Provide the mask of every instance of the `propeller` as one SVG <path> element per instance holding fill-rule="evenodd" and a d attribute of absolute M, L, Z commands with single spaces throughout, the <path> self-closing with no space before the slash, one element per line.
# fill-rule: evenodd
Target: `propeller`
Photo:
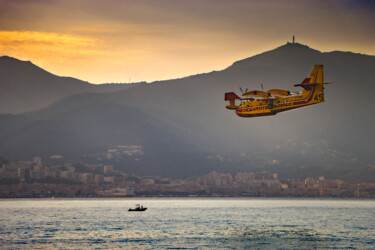
<path fill-rule="evenodd" d="M 243 90 L 240 86 L 239 88 L 240 90 L 242 95 L 248 91 L 248 88 L 244 89 L 246 90 L 244 92 Z"/>

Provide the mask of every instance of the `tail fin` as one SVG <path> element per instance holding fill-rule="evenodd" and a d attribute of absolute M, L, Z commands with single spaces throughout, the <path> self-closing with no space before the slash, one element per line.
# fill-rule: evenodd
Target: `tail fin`
<path fill-rule="evenodd" d="M 310 75 L 311 81 L 316 84 L 314 91 L 314 101 L 317 103 L 324 102 L 324 78 L 323 65 L 315 65 Z"/>
<path fill-rule="evenodd" d="M 323 85 L 324 81 L 323 70 L 323 65 L 315 65 L 313 69 L 310 74 L 310 76 L 309 78 L 305 78 L 300 84 L 293 85 L 296 86 L 300 86 L 304 88 L 306 90 L 311 90 L 313 86 L 318 85 L 324 86 Z"/>
<path fill-rule="evenodd" d="M 312 83 L 323 84 L 324 82 L 323 69 L 323 65 L 315 65 L 310 75 L 310 83 Z"/>
<path fill-rule="evenodd" d="M 295 86 L 300 86 L 304 88 L 304 91 L 308 92 L 313 91 L 313 101 L 311 102 L 315 103 L 324 102 L 324 89 L 323 85 L 325 84 L 324 81 L 323 65 L 314 65 L 309 78 L 305 78 L 302 82 L 302 83 L 294 85 Z"/>

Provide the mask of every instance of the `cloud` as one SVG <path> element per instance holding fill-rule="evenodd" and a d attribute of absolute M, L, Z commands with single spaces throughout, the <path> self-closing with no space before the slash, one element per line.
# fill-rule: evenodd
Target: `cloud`
<path fill-rule="evenodd" d="M 53 73 L 60 75 L 74 76 L 86 80 L 86 76 L 93 70 L 88 70 L 97 63 L 96 59 L 107 55 L 103 43 L 100 39 L 87 36 L 83 36 L 65 33 L 44 32 L 34 31 L 0 31 L 0 32 L 0 55 L 5 55 L 17 58 L 23 60 L 30 60 L 35 64 Z M 71 72 L 77 72 L 74 74 Z"/>
<path fill-rule="evenodd" d="M 36 53 L 41 54 L 39 53 L 45 54 L 51 52 L 62 54 L 54 54 L 54 56 L 59 56 L 64 55 L 64 57 L 74 56 L 81 55 L 96 55 L 101 52 L 97 50 L 97 46 L 101 42 L 97 39 L 74 35 L 44 32 L 30 31 L 0 31 L 0 51 L 5 54 L 21 53 L 19 52 L 26 53 L 21 55 L 26 56 L 32 56 Z"/>
<path fill-rule="evenodd" d="M 372 1 L 300 1 L 296 0 L 278 1 L 208 0 L 186 1 L 161 0 L 155 1 L 109 0 L 38 0 L 34 1 L 20 0 L 0 1 L 0 53 L 31 61 L 55 73 L 70 75 L 94 82 L 109 81 L 126 81 L 130 78 L 151 81 L 185 76 L 193 74 L 223 69 L 237 60 L 274 48 L 291 39 L 292 35 L 296 35 L 297 41 L 323 51 L 342 50 L 373 54 L 375 34 L 373 28 L 374 14 Z"/>

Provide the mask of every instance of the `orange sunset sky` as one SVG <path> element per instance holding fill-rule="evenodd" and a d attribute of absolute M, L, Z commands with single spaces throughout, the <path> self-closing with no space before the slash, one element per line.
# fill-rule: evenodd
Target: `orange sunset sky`
<path fill-rule="evenodd" d="M 224 69 L 236 61 L 282 45 L 296 36 L 296 41 L 322 51 L 340 50 L 375 55 L 375 1 L 266 1 L 188 0 L 184 1 L 158 0 L 141 1 L 93 0 L 0 0 L 0 55 L 7 55 L 23 60 L 28 60 L 52 73 L 63 76 L 70 76 L 94 83 L 151 81 L 183 77 L 194 74 Z"/>

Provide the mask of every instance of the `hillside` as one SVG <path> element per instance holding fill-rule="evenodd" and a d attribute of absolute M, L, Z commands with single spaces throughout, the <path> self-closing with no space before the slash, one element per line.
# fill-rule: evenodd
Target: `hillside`
<path fill-rule="evenodd" d="M 218 140 L 214 143 L 233 144 L 230 148 L 237 150 L 248 147 L 248 138 L 254 139 L 259 138 L 263 142 L 266 137 L 271 141 L 279 138 L 283 140 L 274 144 L 281 143 L 284 139 L 303 140 L 312 140 L 317 138 L 334 142 L 336 147 L 347 147 L 358 153 L 365 153 L 372 160 L 371 152 L 374 145 L 374 135 L 372 131 L 375 119 L 369 114 L 374 108 L 371 95 L 374 89 L 375 72 L 371 69 L 375 66 L 375 57 L 344 52 L 322 53 L 299 44 L 287 44 L 276 49 L 235 63 L 223 71 L 189 77 L 183 79 L 154 83 L 150 86 L 141 86 L 126 91 L 114 93 L 120 103 L 137 106 L 139 108 L 153 107 L 154 112 L 161 112 L 166 120 L 178 121 L 187 128 L 191 128 L 198 138 L 204 138 L 210 135 L 209 140 Z M 229 91 L 239 92 L 238 88 L 259 89 L 261 82 L 266 89 L 279 88 L 299 90 L 292 85 L 302 81 L 310 72 L 314 64 L 325 64 L 325 79 L 335 83 L 325 87 L 326 102 L 301 109 L 279 114 L 273 117 L 246 119 L 236 117 L 234 113 L 224 108 L 223 93 Z M 136 101 L 142 95 L 142 102 Z"/>
<path fill-rule="evenodd" d="M 75 94 L 86 92 L 110 92 L 128 88 L 135 85 L 130 84 L 108 84 L 96 85 L 73 78 L 69 77 L 60 77 L 50 73 L 33 64 L 29 61 L 23 61 L 3 55 L 0 59 L 0 113 L 21 113 L 36 110 L 47 106 L 65 97 Z"/>
<path fill-rule="evenodd" d="M 44 109 L 23 115 L 0 116 L 3 124 L 12 124 L 12 129 L 4 128 L 0 135 L 0 156 L 22 158 L 40 155 L 48 159 L 50 155 L 58 154 L 73 158 L 85 157 L 94 160 L 97 155 L 116 145 L 141 145 L 145 151 L 143 155 L 106 161 L 129 172 L 183 177 L 207 173 L 212 170 L 227 172 L 266 170 L 278 172 L 282 178 L 300 178 L 324 175 L 330 178 L 342 178 L 348 180 L 374 180 L 375 144 L 373 106 L 371 95 L 374 89 L 375 68 L 375 57 L 347 52 L 335 52 L 323 53 L 300 44 L 287 44 L 273 50 L 236 62 L 225 70 L 178 79 L 134 86 L 125 90 L 103 94 L 84 94 L 68 97 Z M 325 80 L 335 82 L 325 88 L 326 103 L 316 105 L 267 117 L 246 119 L 237 117 L 234 112 L 225 109 L 224 93 L 230 91 L 239 92 L 237 88 L 259 89 L 261 82 L 266 89 L 279 88 L 299 90 L 292 85 L 302 81 L 310 72 L 314 64 L 325 64 Z"/>

